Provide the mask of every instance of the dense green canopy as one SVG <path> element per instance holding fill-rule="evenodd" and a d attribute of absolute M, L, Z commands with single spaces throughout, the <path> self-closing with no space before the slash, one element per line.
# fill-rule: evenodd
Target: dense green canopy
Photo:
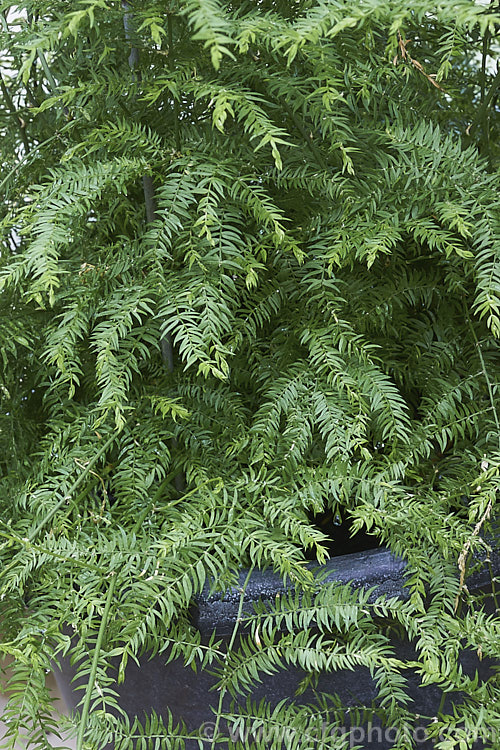
<path fill-rule="evenodd" d="M 306 590 L 313 585 L 305 559 L 326 560 L 328 540 L 316 517 L 325 513 L 349 519 L 408 560 L 413 575 L 410 602 L 383 602 L 378 609 L 416 638 L 422 680 L 466 695 L 456 721 L 472 724 L 482 704 L 484 726 L 500 727 L 500 689 L 496 683 L 477 685 L 458 670 L 457 654 L 463 644 L 497 656 L 500 645 L 496 621 L 475 613 L 462 582 L 473 551 L 487 548 L 482 536 L 493 528 L 500 462 L 500 427 L 497 414 L 500 318 L 498 155 L 498 74 L 494 62 L 500 17 L 496 9 L 466 0 L 356 0 L 142 0 L 30 1 L 4 5 L 1 19 L 1 158 L 0 379 L 1 511 L 0 538 L 3 651 L 17 656 L 17 686 L 8 711 L 10 748 L 29 720 L 36 748 L 46 747 L 45 669 L 56 648 L 71 646 L 60 628 L 69 622 L 98 678 L 87 691 L 79 739 L 98 749 L 107 730 L 126 743 L 131 731 L 104 712 L 114 701 L 104 669 L 111 649 L 126 661 L 144 647 L 155 651 L 172 641 L 190 657 L 219 662 L 225 691 L 232 682 L 216 647 L 203 648 L 189 622 L 188 604 L 209 578 L 219 589 L 232 583 L 240 567 L 271 567 Z M 369 666 L 380 690 L 378 710 L 390 725 L 404 726 L 413 720 L 399 671 L 370 616 L 355 623 L 314 604 L 289 658 L 311 671 L 329 654 L 329 668 Z M 257 640 L 250 640 L 233 683 L 245 687 L 267 663 Z M 321 627 L 336 634 L 338 661 L 313 628 L 321 610 Z M 439 717 L 431 731 L 450 733 L 451 718 Z M 359 604 L 363 594 L 329 591 Z M 274 720 L 292 721 L 293 704 Z M 294 719 L 307 727 L 307 712 Z M 270 629 L 269 643 L 283 637 Z"/>

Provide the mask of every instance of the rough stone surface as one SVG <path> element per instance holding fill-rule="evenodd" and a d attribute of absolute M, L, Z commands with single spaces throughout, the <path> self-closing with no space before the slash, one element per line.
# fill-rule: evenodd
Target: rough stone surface
<path fill-rule="evenodd" d="M 405 587 L 405 562 L 395 557 L 388 549 L 381 548 L 333 558 L 320 568 L 312 563 L 308 567 L 313 570 L 317 569 L 326 575 L 325 582 L 351 583 L 353 587 L 374 588 L 371 600 L 383 595 L 406 598 L 407 594 Z M 211 595 L 206 591 L 197 597 L 196 625 L 204 635 L 210 635 L 214 630 L 221 635 L 232 632 L 237 615 L 242 590 L 248 571 L 242 570 L 239 575 L 239 585 L 224 594 Z M 243 613 L 253 612 L 253 603 L 258 601 L 271 602 L 290 588 L 285 586 L 280 576 L 270 571 L 255 570 L 252 574 L 244 593 Z"/>

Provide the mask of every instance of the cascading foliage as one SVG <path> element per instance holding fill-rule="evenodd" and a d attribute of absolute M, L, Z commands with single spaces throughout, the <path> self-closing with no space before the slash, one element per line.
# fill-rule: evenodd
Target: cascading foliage
<path fill-rule="evenodd" d="M 320 670 L 370 668 L 380 695 L 364 713 L 404 730 L 416 720 L 403 680 L 408 666 L 391 652 L 389 624 L 414 639 L 421 680 L 463 697 L 452 713 L 439 712 L 427 730 L 442 750 L 463 747 L 457 727 L 500 730 L 500 689 L 497 678 L 478 683 L 461 672 L 457 655 L 464 646 L 494 658 L 500 651 L 498 621 L 463 584 L 475 553 L 488 557 L 488 535 L 494 533 L 500 458 L 500 427 L 497 415 L 500 318 L 498 155 L 498 7 L 464 0 L 357 0 L 129 0 L 30 0 L 4 4 L 0 19 L 1 93 L 0 443 L 1 447 L 0 582 L 2 653 L 15 657 L 3 747 L 12 748 L 27 734 L 35 748 L 48 748 L 47 734 L 64 720 L 52 718 L 45 680 L 50 658 L 72 649 L 88 682 L 79 722 L 71 719 L 80 747 L 100 748 L 110 737 L 118 748 L 183 746 L 183 728 L 153 715 L 142 726 L 117 713 L 108 660 L 119 656 L 120 671 L 143 650 L 168 652 L 219 671 L 221 693 L 246 694 L 261 672 L 298 664 L 311 679 Z M 314 516 L 341 514 L 407 560 L 411 576 L 410 599 L 369 602 L 365 592 L 332 585 L 319 589 L 305 561 L 327 559 L 327 535 Z M 304 593 L 251 617 L 253 631 L 224 657 L 221 642 L 202 643 L 189 618 L 189 603 L 207 584 L 218 590 L 235 583 L 240 568 L 272 568 Z M 242 747 L 281 747 L 280 734 L 258 733 L 265 726 L 294 726 L 288 747 L 310 748 L 318 715 L 341 722 L 333 700 L 318 693 L 317 706 L 248 704 L 239 719 L 257 731 Z M 322 747 L 344 747 L 348 741 L 331 732 Z M 398 747 L 412 745 L 402 731 Z"/>

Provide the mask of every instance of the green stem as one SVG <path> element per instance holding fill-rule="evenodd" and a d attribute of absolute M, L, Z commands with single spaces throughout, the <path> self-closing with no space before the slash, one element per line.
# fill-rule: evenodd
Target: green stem
<path fill-rule="evenodd" d="M 487 563 L 489 571 L 490 578 L 492 591 L 492 596 L 495 606 L 495 613 L 497 614 L 500 612 L 499 607 L 497 596 L 495 581 L 493 573 L 492 564 L 488 555 Z"/>
<path fill-rule="evenodd" d="M 56 94 L 58 89 L 57 83 L 56 82 L 49 67 L 45 56 L 42 50 L 37 48 L 36 52 L 46 76 L 51 89 L 52 94 Z"/>
<path fill-rule="evenodd" d="M 33 91 L 28 83 L 25 84 L 25 85 L 27 96 L 31 103 L 33 107 L 39 107 L 40 105 Z"/>
<path fill-rule="evenodd" d="M 14 168 L 10 170 L 6 176 L 0 183 L 0 191 L 10 179 L 25 162 L 30 160 L 43 146 L 47 145 L 57 138 L 59 138 L 64 131 L 74 126 L 74 122 L 68 122 L 60 131 L 35 146 L 33 146 L 29 154 L 25 154 L 22 159 L 18 162 Z"/>
<path fill-rule="evenodd" d="M 78 478 L 77 478 L 63 498 L 51 509 L 47 515 L 35 528 L 28 536 L 29 541 L 33 540 L 45 525 L 49 523 L 61 507 L 66 503 L 71 500 L 71 496 L 84 480 L 117 437 L 117 433 L 113 433 L 89 462 Z"/>
<path fill-rule="evenodd" d="M 442 713 L 444 706 L 444 705 L 446 698 L 446 693 L 443 689 L 440 702 L 436 715 L 438 716 Z"/>
<path fill-rule="evenodd" d="M 14 534 L 0 531 L 0 537 L 4 538 L 7 542 L 21 545 L 25 545 L 27 549 L 34 552 L 52 557 L 62 562 L 70 563 L 85 569 L 99 574 L 100 575 L 106 575 L 108 571 L 96 565 L 82 561 L 77 558 L 72 556 L 70 557 L 53 551 L 41 545 L 34 545 L 28 542 L 24 539 Z"/>
<path fill-rule="evenodd" d="M 70 563 L 99 574 L 105 577 L 109 572 L 109 570 L 78 559 L 74 557 L 69 557 L 55 552 L 41 545 L 34 546 L 29 538 L 22 538 L 10 533 L 0 531 L 0 537 L 5 540 L 0 547 L 0 549 L 4 549 L 10 545 L 15 544 L 23 545 L 36 552 L 51 556 L 64 562 Z M 158 503 L 165 488 L 170 485 L 171 481 L 175 478 L 175 473 L 171 472 L 159 486 L 152 499 L 139 516 L 132 533 L 136 533 L 144 521 L 151 509 Z M 169 502 L 169 507 L 171 507 L 179 502 L 183 501 L 211 482 L 220 480 L 216 477 L 205 481 L 174 501 Z M 12 560 L 10 564 L 2 568 L 2 575 L 9 571 L 15 564 L 15 560 Z M 79 500 L 87 494 L 87 489 L 76 498 L 74 504 L 78 507 Z M 6 526 L 8 525 L 0 519 L 0 523 Z"/>
<path fill-rule="evenodd" d="M 295 125 L 300 131 L 305 143 L 322 169 L 326 171 L 328 169 L 328 165 L 323 155 L 315 144 L 311 133 L 308 133 L 304 123 L 296 113 L 292 111 L 286 102 L 284 102 L 284 106 Z"/>
<path fill-rule="evenodd" d="M 293 111 L 284 98 L 280 101 L 280 105 L 285 109 L 288 116 L 300 133 L 306 147 L 310 150 L 319 166 L 326 171 L 328 168 L 328 163 L 324 156 L 314 142 L 311 132 L 307 129 L 306 125 L 297 113 Z M 257 91 L 260 93 L 264 92 L 266 96 L 270 96 L 264 78 L 257 81 L 254 85 Z"/>
<path fill-rule="evenodd" d="M 87 723 L 93 687 L 96 679 L 99 658 L 104 636 L 108 623 L 109 615 L 118 577 L 113 571 L 111 581 L 109 587 L 104 610 L 98 633 L 98 635 L 93 657 L 91 669 L 87 685 L 77 737 L 77 750 L 83 750 L 84 737 Z"/>
<path fill-rule="evenodd" d="M 109 587 L 104 610 L 99 629 L 88 682 L 86 688 L 85 697 L 79 724 L 77 739 L 77 750 L 83 750 L 83 745 L 92 694 L 93 689 L 97 673 L 99 659 L 105 632 L 107 627 L 113 598 L 115 592 L 118 576 L 116 571 L 111 572 L 112 578 Z M 139 516 L 132 530 L 132 535 L 137 533 L 151 509 L 154 505 L 159 497 L 164 483 L 162 483 L 153 497 Z"/>
<path fill-rule="evenodd" d="M 487 385 L 490 403 L 491 405 L 497 430 L 498 440 L 500 449 L 500 422 L 495 403 L 492 385 L 488 375 L 480 344 L 471 321 L 468 311 L 466 309 L 466 318 L 473 337 L 480 361 L 484 377 Z"/>
<path fill-rule="evenodd" d="M 170 334 L 164 334 L 161 338 L 160 342 L 163 360 L 169 373 L 174 371 L 173 347 Z M 173 112 L 174 110 L 174 139 L 177 152 L 181 151 L 181 145 L 179 124 L 180 112 L 178 100 L 174 97 Z M 169 53 L 169 62 L 170 70 L 173 71 L 174 67 L 174 63 L 173 30 L 172 15 L 170 12 L 167 17 L 167 29 Z M 175 485 L 178 492 L 182 493 L 185 487 L 184 477 L 178 473 L 175 478 Z"/>
<path fill-rule="evenodd" d="M 54 516 L 63 505 L 68 502 L 75 503 L 71 496 L 84 480 L 98 461 L 116 438 L 116 433 L 113 433 L 89 462 L 80 476 L 77 478 L 63 498 L 59 501 L 27 536 L 25 541 L 29 543 L 33 541 L 42 529 L 51 521 Z M 6 573 L 10 571 L 17 564 L 17 557 L 14 557 L 2 570 L 2 577 L 4 578 Z"/>
<path fill-rule="evenodd" d="M 50 69 L 43 51 L 37 48 L 36 52 L 39 59 L 53 95 L 56 95 L 58 92 L 58 86 L 54 78 Z M 63 105 L 63 112 L 67 119 L 69 117 L 69 111 L 67 107 Z"/>
<path fill-rule="evenodd" d="M 483 40 L 482 51 L 480 86 L 480 98 L 481 104 L 484 102 L 486 85 L 486 66 L 490 34 L 489 29 L 486 29 Z M 483 151 L 487 153 L 490 158 L 490 121 L 489 112 L 485 110 L 482 117 L 482 139 Z"/>
<path fill-rule="evenodd" d="M 253 572 L 253 565 L 249 570 L 242 586 L 236 620 L 226 652 L 226 657 L 230 654 L 234 644 L 240 624 L 244 601 L 245 592 L 251 576 Z M 227 688 L 224 684 L 220 690 L 215 723 L 212 740 L 215 743 L 218 734 L 223 706 L 223 701 L 227 692 Z M 223 672 L 225 677 L 227 673 L 227 662 Z"/>

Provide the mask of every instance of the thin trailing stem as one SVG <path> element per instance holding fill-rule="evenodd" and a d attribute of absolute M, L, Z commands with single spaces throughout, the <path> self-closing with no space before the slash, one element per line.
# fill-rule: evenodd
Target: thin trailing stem
<path fill-rule="evenodd" d="M 253 566 L 248 571 L 242 587 L 241 589 L 236 619 L 227 648 L 227 654 L 231 654 L 236 639 L 240 624 L 246 590 L 253 572 Z M 220 723 L 223 707 L 224 698 L 227 692 L 227 686 L 222 686 L 219 692 L 219 697 L 213 734 L 212 741 L 217 743 L 217 737 L 219 730 Z M 224 671 L 226 674 L 227 668 Z"/>
<path fill-rule="evenodd" d="M 37 47 L 36 52 L 37 56 L 40 61 L 42 68 L 44 72 L 52 94 L 55 95 L 58 93 L 59 89 L 58 85 L 52 73 L 43 50 Z M 69 109 L 65 106 L 63 106 L 63 112 L 66 118 L 69 118 Z"/>
<path fill-rule="evenodd" d="M 454 608 L 456 612 L 460 613 L 460 595 L 464 587 L 469 563 L 469 554 L 473 539 L 478 536 L 484 524 L 490 517 L 492 508 L 492 501 L 491 498 L 483 514 L 474 529 L 471 536 L 465 544 L 460 554 L 458 563 L 460 572 L 459 592 L 457 594 L 455 601 Z M 493 416 L 497 430 L 500 449 L 500 422 L 496 408 L 491 382 L 486 367 L 480 344 L 470 318 L 468 310 L 466 308 L 465 313 L 466 320 L 477 350 L 481 365 L 483 375 L 487 385 Z M 496 606 L 496 592 L 493 590 L 495 606 Z M 491 563 L 490 565 L 490 577 L 492 577 Z M 494 590 L 494 583 L 492 579 L 493 588 Z"/>
<path fill-rule="evenodd" d="M 152 179 L 149 175 L 145 175 L 142 179 L 143 183 L 143 189 L 145 202 L 146 216 L 147 222 L 150 223 L 157 219 L 156 206 L 154 187 Z"/>
<path fill-rule="evenodd" d="M 83 750 L 83 746 L 93 688 L 96 678 L 99 660 L 105 633 L 108 623 L 113 599 L 118 579 L 118 575 L 116 571 L 110 571 L 111 579 L 109 586 L 104 609 L 92 661 L 91 669 L 86 689 L 79 725 L 77 739 L 77 750 Z M 132 530 L 132 537 L 136 534 L 154 505 L 159 494 L 160 488 L 158 490 L 139 516 Z"/>
<path fill-rule="evenodd" d="M 29 100 L 34 107 L 38 107 L 40 105 L 37 101 L 36 97 L 28 84 L 29 83 L 25 83 L 25 87 L 27 96 Z M 4 32 L 10 37 L 11 32 L 10 31 L 7 20 L 5 16 L 5 12 L 0 12 L 0 23 Z"/>
<path fill-rule="evenodd" d="M 314 141 L 313 133 L 309 131 L 306 125 L 300 117 L 288 104 L 284 98 L 280 102 L 281 106 L 285 109 L 288 116 L 302 136 L 304 144 L 309 149 L 319 166 L 326 171 L 328 168 L 328 163 Z M 264 90 L 267 96 L 268 92 L 264 79 L 259 79 L 259 82 L 256 86 L 256 90 Z"/>
<path fill-rule="evenodd" d="M 68 491 L 64 496 L 47 514 L 27 536 L 25 541 L 29 543 L 33 541 L 44 527 L 48 524 L 60 509 L 64 505 L 69 502 L 72 504 L 77 504 L 72 500 L 72 495 L 90 473 L 95 465 L 106 452 L 117 436 L 117 433 L 113 433 L 89 462 L 83 471 L 71 486 Z M 16 565 L 17 558 L 14 558 L 8 565 L 3 568 L 2 573 L 3 576 Z"/>
<path fill-rule="evenodd" d="M 58 90 L 58 86 L 55 80 L 48 64 L 44 53 L 41 49 L 37 48 L 36 52 L 41 64 L 43 70 L 45 74 L 51 90 L 52 94 L 56 94 Z"/>
<path fill-rule="evenodd" d="M 481 350 L 481 346 L 473 327 L 468 312 L 467 313 L 467 321 L 472 334 L 481 364 L 484 378 L 486 382 L 493 415 L 495 422 L 500 447 L 500 423 L 494 399 L 493 388 L 487 370 L 483 354 Z M 491 562 L 488 556 L 487 564 L 490 576 L 492 591 L 492 595 L 495 607 L 497 613 L 499 610 L 496 588 L 494 578 Z"/>
<path fill-rule="evenodd" d="M 48 556 L 60 561 L 73 564 L 83 569 L 91 571 L 100 575 L 103 575 L 107 573 L 102 567 L 78 559 L 73 556 L 64 555 L 53 551 L 42 545 L 34 545 L 25 539 L 13 534 L 0 531 L 0 537 L 4 538 L 9 542 L 13 542 L 26 547 L 31 552 Z"/>
<path fill-rule="evenodd" d="M 75 124 L 72 122 L 68 122 L 67 124 L 53 135 L 41 142 L 31 147 L 30 154 L 26 153 L 20 161 L 11 169 L 0 183 L 0 189 L 1 191 L 8 182 L 15 174 L 23 164 L 28 164 L 30 161 L 36 154 L 39 150 L 48 145 L 55 140 L 59 139 L 66 130 L 71 128 Z"/>
<path fill-rule="evenodd" d="M 115 572 L 111 572 L 111 579 L 108 590 L 105 606 L 100 625 L 92 662 L 91 669 L 87 685 L 77 737 L 77 750 L 83 750 L 85 734 L 93 688 L 96 678 L 100 653 L 108 623 L 109 615 L 118 578 Z"/>
<path fill-rule="evenodd" d="M 71 486 L 67 493 L 64 496 L 49 512 L 45 517 L 28 536 L 31 542 L 38 534 L 52 519 L 61 507 L 72 499 L 73 494 L 91 472 L 93 468 L 102 456 L 106 453 L 108 449 L 117 438 L 118 433 L 114 432 L 106 441 L 88 463 L 84 470 Z"/>
<path fill-rule="evenodd" d="M 476 524 L 470 536 L 464 545 L 458 559 L 458 565 L 460 572 L 459 589 L 456 596 L 454 606 L 454 611 L 460 613 L 459 602 L 461 606 L 461 594 L 464 588 L 470 559 L 469 555 L 473 540 L 478 537 L 484 524 L 490 518 L 493 504 L 492 499 L 490 499 L 487 506 L 478 522 Z"/>
<path fill-rule="evenodd" d="M 445 703 L 447 694 L 445 690 L 443 690 L 441 696 L 440 701 L 436 715 L 439 717 L 442 712 L 444 708 Z"/>
<path fill-rule="evenodd" d="M 490 558 L 488 554 L 487 562 L 490 578 L 491 586 L 492 592 L 491 590 L 493 600 L 495 605 L 495 610 L 497 614 L 500 612 L 499 604 L 497 595 L 495 579 L 492 566 Z"/>
<path fill-rule="evenodd" d="M 170 334 L 162 334 L 161 343 L 162 356 L 167 368 L 168 373 L 172 373 L 174 369 L 173 348 Z M 180 112 L 178 100 L 174 96 L 174 137 L 176 149 L 179 153 L 181 149 L 180 131 L 179 126 Z M 169 50 L 169 59 L 170 69 L 173 70 L 174 65 L 173 28 L 172 15 L 170 12 L 167 17 L 167 30 Z M 176 486 L 179 483 L 176 477 Z"/>
<path fill-rule="evenodd" d="M 480 343 L 478 339 L 468 312 L 466 309 L 466 316 L 468 323 L 468 325 L 476 347 L 480 361 L 482 370 L 487 386 L 491 407 L 497 430 L 498 440 L 500 450 L 500 420 L 497 411 L 491 382 L 487 370 Z"/>

